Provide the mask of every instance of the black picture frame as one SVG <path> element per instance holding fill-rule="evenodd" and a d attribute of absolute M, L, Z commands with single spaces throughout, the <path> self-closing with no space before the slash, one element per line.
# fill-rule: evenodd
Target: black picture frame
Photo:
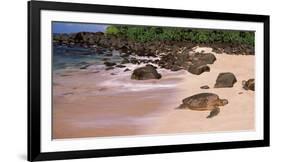
<path fill-rule="evenodd" d="M 114 6 L 87 4 L 54 2 L 53 2 L 30 1 L 28 4 L 28 161 L 54 160 L 65 159 L 85 158 L 100 157 L 151 154 L 193 151 L 210 150 L 229 149 L 240 148 L 259 147 L 270 146 L 270 105 L 269 100 L 270 96 L 269 81 L 269 56 L 270 58 L 269 40 L 270 32 L 269 34 L 270 17 L 265 15 L 236 14 L 230 13 L 208 12 L 165 9 L 146 8 L 134 7 Z M 264 91 L 264 114 L 263 118 L 264 124 L 263 140 L 241 141 L 210 143 L 187 144 L 173 145 L 157 146 L 111 149 L 89 150 L 79 151 L 49 152 L 41 152 L 40 145 L 41 136 L 40 115 L 41 112 L 40 107 L 41 104 L 40 99 L 41 95 L 40 62 L 40 20 L 41 10 L 75 11 L 80 12 L 90 12 L 105 13 L 120 14 L 137 15 L 156 16 L 182 18 L 192 18 L 216 20 L 229 20 L 251 22 L 258 22 L 263 23 L 264 31 L 263 30 L 264 38 Z"/>

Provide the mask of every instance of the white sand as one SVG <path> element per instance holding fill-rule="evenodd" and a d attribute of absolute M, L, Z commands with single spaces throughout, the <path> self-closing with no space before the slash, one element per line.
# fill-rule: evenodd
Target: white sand
<path fill-rule="evenodd" d="M 174 98 L 178 99 L 178 104 L 183 99 L 196 93 L 209 92 L 217 94 L 222 98 L 228 99 L 229 104 L 222 107 L 219 115 L 211 119 L 206 118 L 209 112 L 192 111 L 187 109 L 183 110 L 177 110 L 171 109 L 163 113 L 157 122 L 147 129 L 147 132 L 160 134 L 172 132 L 184 133 L 189 132 L 199 132 L 222 131 L 245 130 L 249 130 L 254 129 L 254 91 L 245 91 L 242 87 L 242 80 L 246 80 L 250 78 L 254 78 L 254 68 L 255 60 L 254 56 L 231 55 L 221 54 L 216 54 L 217 61 L 212 65 L 210 65 L 211 71 L 202 74 L 198 76 L 187 73 L 186 79 L 180 84 L 179 89 L 183 89 L 184 93 L 178 93 Z M 220 72 L 231 72 L 237 77 L 237 82 L 233 88 L 213 88 L 217 77 Z M 202 49 L 206 52 L 210 52 L 210 48 L 199 48 L 195 51 L 201 51 Z M 203 90 L 198 87 L 208 85 L 210 89 Z M 242 95 L 238 93 L 242 91 Z"/>

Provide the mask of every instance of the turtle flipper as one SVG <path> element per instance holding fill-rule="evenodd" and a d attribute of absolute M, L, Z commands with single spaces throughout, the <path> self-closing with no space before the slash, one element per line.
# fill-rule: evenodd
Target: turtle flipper
<path fill-rule="evenodd" d="M 207 118 L 211 118 L 219 114 L 220 110 L 221 109 L 217 107 L 213 109 L 207 117 Z"/>
<path fill-rule="evenodd" d="M 174 109 L 184 109 L 186 106 L 183 104 L 180 105 Z"/>

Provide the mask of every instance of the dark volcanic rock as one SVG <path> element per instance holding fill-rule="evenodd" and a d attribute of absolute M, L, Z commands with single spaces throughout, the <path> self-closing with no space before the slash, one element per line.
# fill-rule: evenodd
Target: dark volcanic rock
<path fill-rule="evenodd" d="M 175 71 L 183 69 L 187 69 L 189 66 L 189 62 L 188 64 L 189 59 L 189 55 L 187 53 L 183 53 L 179 54 L 178 53 L 172 54 L 173 53 L 169 53 L 166 55 L 161 57 L 160 62 L 159 60 L 159 65 L 163 68 L 169 69 L 173 69 L 173 71 Z"/>
<path fill-rule="evenodd" d="M 130 69 L 126 68 L 124 71 L 124 72 L 131 71 Z"/>
<path fill-rule="evenodd" d="M 108 67 L 104 70 L 111 70 L 115 68 L 111 66 L 112 67 Z"/>
<path fill-rule="evenodd" d="M 131 76 L 131 79 L 138 80 L 142 80 L 155 79 L 159 79 L 161 78 L 161 74 L 159 74 L 155 68 L 151 65 L 146 65 L 146 66 L 138 68 L 134 70 Z"/>
<path fill-rule="evenodd" d="M 91 33 L 93 32 L 79 32 L 75 34 L 74 38 L 74 42 L 77 43 L 84 43 L 93 44 L 97 43 L 103 39 L 104 38 L 104 34 L 101 32 Z"/>
<path fill-rule="evenodd" d="M 243 88 L 246 90 L 250 90 L 255 91 L 255 80 L 254 79 L 250 79 L 246 81 L 244 81 L 242 82 Z"/>
<path fill-rule="evenodd" d="M 216 58 L 213 54 L 209 53 L 205 53 L 207 54 L 200 54 L 199 60 L 202 62 L 204 62 L 204 64 L 213 64 L 216 60 Z"/>
<path fill-rule="evenodd" d="M 202 86 L 199 88 L 203 89 L 207 89 L 211 88 L 207 85 L 203 85 L 205 86 Z"/>
<path fill-rule="evenodd" d="M 222 53 L 239 55 L 254 55 L 254 46 L 248 45 L 238 44 L 240 45 L 236 44 L 237 45 L 231 44 L 227 44 L 228 43 L 224 44 L 210 44 L 210 48 L 211 47 L 213 48 L 213 52 L 220 54 Z"/>
<path fill-rule="evenodd" d="M 214 52 L 218 54 L 222 54 L 223 53 L 223 49 L 222 49 L 218 47 L 213 47 L 212 52 Z"/>
<path fill-rule="evenodd" d="M 105 56 L 109 56 L 107 57 L 113 56 L 113 54 L 108 52 L 109 53 L 105 53 Z"/>
<path fill-rule="evenodd" d="M 91 67 L 91 64 L 83 61 L 84 62 L 80 62 L 77 64 L 75 65 L 79 66 L 80 69 L 87 69 L 90 65 Z"/>
<path fill-rule="evenodd" d="M 232 73 L 229 72 L 225 73 L 220 73 L 217 78 L 214 88 L 220 88 L 229 87 L 233 87 L 233 86 L 237 81 L 237 80 L 234 74 Z"/>
<path fill-rule="evenodd" d="M 84 65 L 79 68 L 81 69 L 86 69 L 90 66 L 92 65 L 90 64 L 86 64 L 88 65 Z"/>
<path fill-rule="evenodd" d="M 192 65 L 188 68 L 188 72 L 193 73 L 191 74 L 199 75 L 203 73 L 204 72 L 209 72 L 210 71 L 210 67 L 206 65 L 202 65 L 198 64 L 200 65 L 194 64 L 196 65 Z"/>
<path fill-rule="evenodd" d="M 154 68 L 155 69 L 157 69 L 157 67 L 153 65 L 149 64 L 148 64 L 145 66 L 150 66 Z"/>
<path fill-rule="evenodd" d="M 193 57 L 191 57 L 191 59 L 192 63 L 198 65 L 203 65 L 212 64 L 216 61 L 216 57 L 213 54 L 209 53 L 196 53 L 196 55 L 195 53 Z"/>
<path fill-rule="evenodd" d="M 108 58 L 103 58 L 102 61 L 107 61 L 111 59 Z"/>
<path fill-rule="evenodd" d="M 125 58 L 121 61 L 121 64 L 125 64 L 130 63 L 129 59 Z"/>
<path fill-rule="evenodd" d="M 125 58 L 130 56 L 130 54 L 128 53 L 122 53 L 121 52 L 120 57 Z"/>
<path fill-rule="evenodd" d="M 126 66 L 119 64 L 121 65 L 116 65 L 115 67 L 121 68 L 125 68 Z"/>
<path fill-rule="evenodd" d="M 135 58 L 131 58 L 130 61 L 130 63 L 135 64 L 140 64 L 140 61 Z"/>
<path fill-rule="evenodd" d="M 176 65 L 175 65 L 171 67 L 171 71 L 177 71 L 183 69 L 183 68 Z"/>
<path fill-rule="evenodd" d="M 177 71 L 183 69 L 187 70 L 193 74 L 199 75 L 200 74 L 206 71 L 210 71 L 210 68 L 206 65 L 208 64 L 212 64 L 216 61 L 216 57 L 213 54 L 209 53 L 189 53 L 189 52 L 188 48 L 180 52 L 177 51 L 179 47 L 175 47 L 172 52 L 167 52 L 167 55 L 162 56 L 160 61 L 158 63 L 160 67 L 164 68 L 169 69 L 172 71 Z"/>
<path fill-rule="evenodd" d="M 107 61 L 103 63 L 106 64 L 104 65 L 111 67 L 109 66 L 113 66 L 117 64 L 113 62 L 109 62 Z"/>

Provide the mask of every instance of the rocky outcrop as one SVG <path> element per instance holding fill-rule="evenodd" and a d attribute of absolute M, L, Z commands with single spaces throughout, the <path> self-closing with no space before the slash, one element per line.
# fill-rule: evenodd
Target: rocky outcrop
<path fill-rule="evenodd" d="M 199 52 L 195 53 L 192 48 L 199 45 L 191 42 L 169 41 L 162 41 L 140 42 L 134 41 L 121 36 L 107 35 L 101 32 L 91 33 L 93 32 L 78 32 L 80 33 L 55 35 L 54 43 L 72 46 L 81 46 L 90 49 L 85 52 L 75 52 L 80 55 L 102 55 L 108 57 L 115 56 L 114 52 L 115 50 L 119 51 L 121 61 L 109 62 L 108 58 L 104 58 L 104 63 L 108 69 L 113 69 L 108 67 L 112 67 L 116 65 L 116 63 L 121 64 L 148 64 L 150 63 L 155 64 L 162 68 L 168 69 L 172 71 L 186 70 L 192 74 L 199 75 L 205 72 L 209 72 L 210 70 L 209 64 L 213 64 L 216 60 L 215 55 L 211 53 Z M 220 44 L 203 44 L 212 48 L 213 48 L 213 52 L 219 53 L 238 54 L 254 54 L 254 48 L 246 45 Z M 115 67 L 123 68 L 123 65 L 118 65 Z M 88 67 L 83 65 L 82 69 L 86 69 Z M 145 59 L 138 56 L 145 56 Z"/>
<path fill-rule="evenodd" d="M 183 47 L 187 48 L 184 50 L 189 50 L 193 47 L 199 45 L 198 43 L 194 44 L 191 42 L 162 41 L 146 42 L 147 43 L 133 41 L 121 36 L 107 35 L 101 32 L 77 32 L 79 33 L 63 34 L 57 34 L 53 36 L 53 42 L 61 44 L 70 45 L 78 44 L 84 47 L 91 48 L 93 45 L 105 48 L 118 50 L 122 53 L 128 53 L 126 54 L 135 53 L 136 55 L 143 56 L 156 57 L 159 53 L 164 52 L 169 52 L 174 53 L 176 49 Z M 254 55 L 254 46 L 241 44 L 225 44 L 213 43 L 211 44 L 204 44 L 204 46 L 208 46 L 213 48 L 213 52 L 220 53 L 235 54 L 250 55 Z M 181 52 L 185 51 L 178 51 Z"/>
<path fill-rule="evenodd" d="M 255 46 L 245 45 L 241 45 L 243 44 L 238 45 L 228 44 L 214 44 L 209 46 L 213 48 L 213 52 L 220 54 L 223 53 L 234 55 L 254 55 L 255 52 L 254 47 Z"/>
<path fill-rule="evenodd" d="M 209 65 L 208 67 L 207 64 L 212 64 L 216 61 L 216 57 L 213 54 L 209 53 L 191 53 L 190 51 L 191 49 L 184 48 L 180 48 L 177 52 L 175 48 L 173 52 L 168 52 L 167 55 L 162 56 L 159 62 L 159 66 L 162 68 L 169 69 L 172 71 L 176 71 L 181 70 L 183 69 L 188 71 L 193 74 L 198 75 L 203 74 L 201 73 L 210 71 Z"/>
<path fill-rule="evenodd" d="M 229 72 L 225 72 L 227 73 L 220 73 L 217 78 L 216 81 L 214 88 L 220 88 L 233 87 L 233 86 L 237 81 L 237 80 L 234 74 Z"/>
<path fill-rule="evenodd" d="M 155 68 L 151 65 L 146 65 L 146 66 L 138 68 L 134 70 L 131 76 L 131 79 L 138 80 L 142 80 L 155 79 L 159 79 L 161 78 L 161 74 L 159 74 Z"/>

